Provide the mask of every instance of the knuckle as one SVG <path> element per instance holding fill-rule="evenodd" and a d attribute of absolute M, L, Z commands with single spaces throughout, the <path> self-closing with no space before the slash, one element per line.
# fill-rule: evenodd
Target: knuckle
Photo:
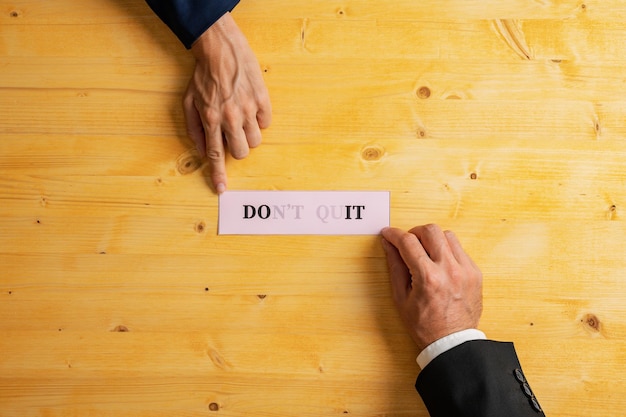
<path fill-rule="evenodd" d="M 209 148 L 206 153 L 207 159 L 212 162 L 221 162 L 224 158 L 224 152 L 219 149 Z"/>
<path fill-rule="evenodd" d="M 433 223 L 429 223 L 424 226 L 424 230 L 425 229 L 427 233 L 432 234 L 436 234 L 441 233 L 441 229 L 439 225 Z"/>
<path fill-rule="evenodd" d="M 444 281 L 445 275 L 439 268 L 427 268 L 424 273 L 423 280 L 428 288 L 438 288 L 443 281 Z"/>
<path fill-rule="evenodd" d="M 410 247 L 414 245 L 416 240 L 416 238 L 413 234 L 409 233 L 403 233 L 399 238 L 399 245 L 403 247 Z"/>
<path fill-rule="evenodd" d="M 449 277 L 453 282 L 457 282 L 465 280 L 468 276 L 462 268 L 456 267 L 454 266 L 449 269 L 448 274 Z"/>
<path fill-rule="evenodd" d="M 444 230 L 443 232 L 446 237 L 450 239 L 455 239 L 456 237 L 455 233 L 453 231 L 449 230 Z"/>
<path fill-rule="evenodd" d="M 248 101 L 243 104 L 241 108 L 243 113 L 248 117 L 255 116 L 257 112 L 257 108 L 258 108 L 256 104 L 250 101 Z"/>
<path fill-rule="evenodd" d="M 216 110 L 212 108 L 207 108 L 203 113 L 203 118 L 206 124 L 211 127 L 214 127 L 219 125 L 221 121 L 221 117 L 220 113 Z"/>
<path fill-rule="evenodd" d="M 241 118 L 241 111 L 240 107 L 234 104 L 226 104 L 223 109 L 223 118 L 226 123 L 230 125 L 234 125 L 238 123 Z"/>

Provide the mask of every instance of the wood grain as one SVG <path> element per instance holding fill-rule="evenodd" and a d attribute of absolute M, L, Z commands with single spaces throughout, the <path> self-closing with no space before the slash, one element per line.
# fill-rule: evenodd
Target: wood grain
<path fill-rule="evenodd" d="M 141 0 L 0 0 L 0 417 L 135 416 L 427 416 L 414 387 L 416 353 L 391 304 L 386 266 L 378 236 L 217 237 L 217 198 L 206 183 L 207 169 L 186 138 L 180 100 L 194 63 L 190 55 Z M 626 3 L 622 1 L 395 1 L 292 2 L 245 0 L 232 12 L 257 55 L 272 99 L 273 123 L 263 134 L 263 144 L 242 161 L 227 159 L 229 186 L 234 189 L 301 190 L 391 190 L 393 225 L 406 228 L 431 221 L 455 230 L 484 273 L 485 309 L 480 326 L 493 339 L 514 341 L 526 373 L 548 416 L 620 416 L 626 408 L 626 383 L 620 372 L 626 361 L 626 253 L 624 213 L 626 209 L 626 71 Z"/>

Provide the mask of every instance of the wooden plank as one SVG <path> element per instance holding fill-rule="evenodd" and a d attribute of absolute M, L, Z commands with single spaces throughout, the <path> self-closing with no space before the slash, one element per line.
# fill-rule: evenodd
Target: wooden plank
<path fill-rule="evenodd" d="M 301 92 L 310 96 L 354 93 L 362 97 L 375 97 L 407 94 L 411 92 L 417 96 L 419 88 L 427 87 L 428 100 L 486 100 L 509 101 L 523 100 L 536 101 L 545 96 L 552 100 L 599 101 L 620 101 L 626 89 L 621 81 L 621 62 L 600 65 L 592 62 L 539 60 L 510 62 L 478 61 L 470 58 L 451 65 L 448 61 L 411 57 L 396 59 L 380 59 L 375 61 L 359 59 L 337 59 L 321 61 L 309 55 L 286 61 L 276 57 L 265 58 L 264 77 L 275 99 L 289 100 L 290 96 L 284 96 L 284 90 Z M 86 95 L 92 90 L 103 90 L 144 92 L 148 95 L 157 91 L 181 95 L 191 73 L 191 61 L 180 67 L 166 57 L 159 56 L 149 63 L 139 59 L 127 58 L 48 58 L 48 64 L 52 68 L 43 78 L 38 64 L 28 57 L 0 58 L 0 65 L 6 72 L 0 81 L 0 85 L 8 90 L 14 88 L 29 91 L 40 89 L 81 91 Z M 324 83 L 312 89 L 322 78 Z M 359 77 L 352 76 L 358 67 Z"/>
<path fill-rule="evenodd" d="M 607 0 L 600 2 L 572 0 L 553 2 L 529 2 L 524 0 L 500 1 L 495 0 L 481 1 L 453 0 L 443 4 L 436 2 L 416 2 L 409 0 L 397 0 L 392 5 L 364 0 L 353 0 L 341 2 L 293 2 L 286 6 L 281 0 L 268 0 L 264 2 L 247 2 L 239 4 L 233 13 L 238 17 L 253 18 L 261 21 L 299 17 L 333 20 L 338 19 L 372 19 L 404 21 L 409 20 L 428 20 L 465 18 L 470 19 L 582 19 L 613 21 L 623 20 L 626 15 L 626 7 L 621 0 Z M 153 17 L 145 2 L 137 0 L 103 2 L 96 0 L 84 0 L 77 4 L 71 0 L 58 0 L 53 4 L 32 0 L 14 0 L 3 4 L 5 13 L 1 15 L 3 24 L 19 24 L 23 25 L 47 23 L 52 20 L 61 24 L 78 24 L 87 22 L 102 24 L 116 22 L 123 20 L 152 19 Z"/>
<path fill-rule="evenodd" d="M 427 59 L 499 61 L 534 60 L 565 60 L 595 62 L 600 58 L 609 62 L 621 61 L 620 52 L 626 43 L 626 31 L 620 21 L 542 20 L 507 21 L 504 25 L 492 20 L 408 21 L 399 26 L 394 20 L 351 20 L 331 21 L 311 19 L 267 20 L 263 26 L 254 25 L 255 21 L 242 18 L 238 20 L 249 37 L 253 49 L 263 58 L 287 51 L 295 56 L 310 55 L 326 59 L 360 57 L 375 55 L 377 59 L 395 58 L 399 56 Z M 97 57 L 145 57 L 160 53 L 179 59 L 188 56 L 184 49 L 158 21 L 143 29 L 132 22 L 110 24 L 106 32 L 96 24 L 64 25 L 44 24 L 36 26 L 38 30 L 29 30 L 28 26 L 16 25 L 0 26 L 0 35 L 7 40 L 0 51 L 5 55 L 20 57 L 37 56 L 42 57 L 82 57 L 93 59 Z M 520 53 L 519 45 L 530 54 L 526 56 Z M 102 45 L 106 46 L 107 54 L 99 52 Z M 360 42 L 365 36 L 371 40 L 366 44 Z"/>
<path fill-rule="evenodd" d="M 40 89 L 32 90 L 11 89 L 3 91 L 3 100 L 0 104 L 0 111 L 4 111 L 14 117 L 3 122 L 3 133 L 18 134 L 27 132 L 41 134 L 88 134 L 131 135 L 134 131 L 137 135 L 144 134 L 156 136 L 165 131 L 175 136 L 182 128 L 182 120 L 173 121 L 170 117 L 164 117 L 168 108 L 175 109 L 182 115 L 180 107 L 180 97 L 176 94 L 154 92 L 152 100 L 144 93 L 127 91 L 70 89 L 56 90 Z M 142 127 L 143 122 L 149 122 L 153 127 L 148 130 Z"/>
<path fill-rule="evenodd" d="M 0 67 L 4 75 L 0 80 L 0 87 L 7 90 L 16 89 L 35 90 L 39 89 L 54 90 L 71 90 L 77 93 L 88 94 L 93 90 L 103 90 L 159 92 L 182 94 L 192 70 L 191 55 L 177 53 L 178 63 L 169 55 L 155 56 L 148 62 L 144 59 L 138 59 L 131 57 L 46 57 L 46 74 L 42 74 L 40 64 L 28 56 L 7 58 L 0 56 Z"/>
<path fill-rule="evenodd" d="M 399 142 L 391 144 L 378 142 L 360 147 L 356 144 L 335 147 L 335 151 L 351 156 L 351 165 L 330 164 L 323 172 L 337 172 L 337 179 L 326 186 L 306 179 L 307 172 L 315 168 L 316 158 L 305 159 L 290 178 L 284 178 L 280 170 L 263 169 L 262 161 L 280 160 L 294 154 L 313 154 L 319 145 L 298 145 L 283 147 L 269 144 L 264 146 L 265 152 L 255 154 L 245 164 L 229 160 L 232 187 L 243 189 L 253 188 L 258 175 L 265 175 L 264 189 L 295 189 L 294 181 L 309 183 L 311 188 L 351 189 L 351 177 L 358 174 L 369 180 L 358 185 L 362 189 L 389 189 L 392 194 L 392 206 L 405 216 L 412 211 L 433 216 L 488 218 L 549 219 L 558 213 L 560 219 L 620 220 L 625 198 L 622 165 L 624 152 L 592 150 L 594 143 L 584 141 L 580 151 L 540 148 L 510 151 L 506 146 L 501 149 L 469 148 L 448 143 L 415 144 L 414 159 L 407 162 L 402 155 L 408 147 Z M 88 176 L 90 158 L 73 166 L 58 164 L 67 176 L 42 178 L 38 176 L 45 170 L 52 172 L 51 163 L 43 164 L 30 175 L 6 176 L 0 183 L 1 216 L 8 220 L 17 213 L 30 217 L 29 223 L 69 217 L 96 218 L 139 216 L 205 219 L 206 230 L 214 231 L 217 200 L 208 187 L 200 169 L 184 177 L 173 162 L 160 165 L 149 165 L 154 175 L 131 175 L 123 171 L 118 175 Z M 385 152 L 380 161 L 369 161 L 363 157 L 376 151 Z M 432 165 L 446 169 L 447 174 L 426 175 Z M 581 170 L 575 162 L 602 160 L 602 164 L 589 164 Z M 415 199 L 423 201 L 418 208 L 414 207 Z M 570 155 L 570 160 L 560 159 L 563 153 Z M 598 180 L 603 180 L 602 188 L 595 185 Z M 2 165 L 9 169 L 15 162 Z M 23 164 L 23 170 L 28 171 L 29 165 Z M 270 152 L 280 147 L 280 153 Z M 389 180 L 398 185 L 390 187 Z M 117 163 L 112 158 L 111 167 Z M 124 197 L 118 194 L 124 189 Z"/>
<path fill-rule="evenodd" d="M 403 21 L 410 20 L 432 21 L 465 18 L 470 19 L 552 19 L 573 20 L 600 19 L 604 21 L 623 20 L 626 10 L 623 2 L 616 0 L 597 2 L 583 2 L 572 0 L 553 2 L 530 2 L 522 0 L 502 1 L 493 0 L 481 1 L 454 0 L 445 2 L 416 2 L 409 0 L 397 0 L 393 4 L 359 0 L 354 0 L 339 2 L 294 2 L 285 8 L 280 0 L 269 0 L 265 2 L 251 2 L 243 3 L 235 9 L 234 14 L 264 20 L 278 17 L 283 18 L 294 16 L 331 20 L 344 19 L 371 19 Z"/>
<path fill-rule="evenodd" d="M 265 137 L 278 129 L 282 138 L 297 137 L 312 129 L 322 138 L 330 138 L 335 135 L 376 137 L 384 135 L 394 136 L 398 134 L 412 138 L 467 138 L 470 131 L 475 136 L 492 135 L 518 139 L 528 139 L 540 137 L 594 139 L 601 135 L 611 138 L 610 134 L 623 135 L 624 127 L 619 122 L 625 106 L 620 102 L 595 103 L 569 100 L 507 101 L 433 100 L 426 103 L 419 100 L 411 89 L 403 93 L 370 97 L 355 93 L 333 96 L 318 93 L 307 103 L 277 98 L 274 102 L 274 120 L 271 128 L 265 132 Z M 0 111 L 12 116 L 3 123 L 3 132 L 13 135 L 24 133 L 67 135 L 77 135 L 166 136 L 186 137 L 179 94 L 154 93 L 152 96 L 132 91 L 84 90 L 39 91 L 35 90 L 7 90 L 0 105 Z M 326 97 L 324 107 L 312 104 Z M 345 105 L 353 102 L 357 107 L 353 110 Z"/>

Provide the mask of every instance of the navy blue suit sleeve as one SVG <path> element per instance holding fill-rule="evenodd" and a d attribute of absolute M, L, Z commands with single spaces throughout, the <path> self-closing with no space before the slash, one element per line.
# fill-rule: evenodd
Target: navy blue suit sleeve
<path fill-rule="evenodd" d="M 164 23 L 169 27 L 184 45 L 187 49 L 214 23 L 226 13 L 231 11 L 238 4 L 239 0 L 145 0 L 148 4 Z"/>
<path fill-rule="evenodd" d="M 521 369 L 513 344 L 486 340 L 477 340 L 464 343 L 440 355 L 425 367 L 417 378 L 416 387 L 432 417 L 468 417 L 472 416 L 491 417 L 538 417 L 544 414 Z"/>

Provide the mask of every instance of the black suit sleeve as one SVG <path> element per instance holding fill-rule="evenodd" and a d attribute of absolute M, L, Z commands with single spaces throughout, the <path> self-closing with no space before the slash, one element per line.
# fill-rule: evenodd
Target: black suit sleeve
<path fill-rule="evenodd" d="M 477 340 L 464 343 L 440 355 L 425 367 L 417 378 L 416 387 L 432 417 L 532 417 L 545 416 L 522 371 L 513 344 L 486 340 Z"/>
<path fill-rule="evenodd" d="M 145 0 L 148 4 L 159 17 L 174 33 L 185 46 L 188 50 L 193 43 L 203 33 L 214 23 L 226 13 L 231 11 L 238 4 L 239 0 Z"/>

